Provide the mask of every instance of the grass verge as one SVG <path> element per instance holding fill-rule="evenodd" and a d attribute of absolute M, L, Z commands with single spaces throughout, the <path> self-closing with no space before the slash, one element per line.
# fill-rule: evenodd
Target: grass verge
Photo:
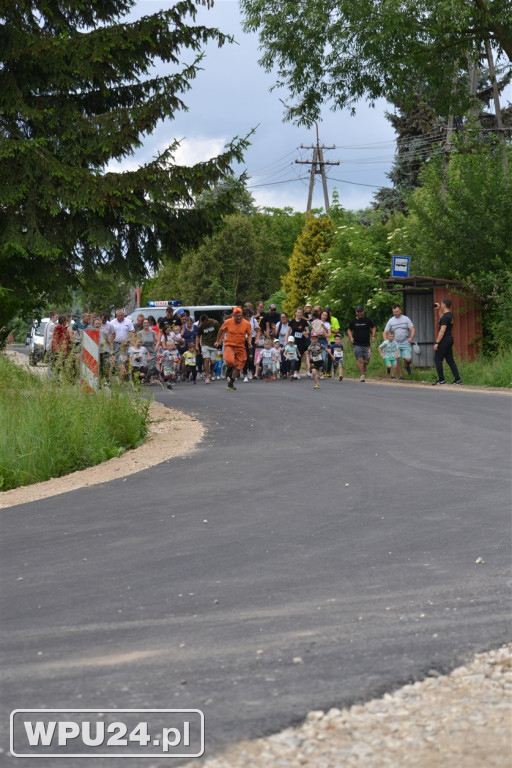
<path fill-rule="evenodd" d="M 4 356 L 0 354 L 0 421 L 2 429 L 0 433 L 0 490 L 4 491 L 57 477 L 101 463 L 141 444 L 147 432 L 149 420 L 149 402 L 127 387 L 119 386 L 91 394 L 83 391 L 78 384 L 65 383 L 53 384 L 36 376 L 14 364 Z"/>

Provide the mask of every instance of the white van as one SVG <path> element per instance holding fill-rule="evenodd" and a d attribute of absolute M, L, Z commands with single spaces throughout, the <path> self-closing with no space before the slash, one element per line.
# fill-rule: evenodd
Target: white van
<path fill-rule="evenodd" d="M 141 314 L 146 318 L 153 315 L 157 322 L 160 318 L 165 317 L 167 306 L 171 306 L 174 312 L 181 309 L 188 310 L 194 322 L 198 322 L 201 315 L 206 314 L 209 318 L 217 320 L 220 324 L 232 311 L 234 305 L 184 305 L 176 306 L 164 304 L 156 306 L 148 306 L 136 308 L 129 316 L 133 323 L 135 324 L 137 316 Z"/>

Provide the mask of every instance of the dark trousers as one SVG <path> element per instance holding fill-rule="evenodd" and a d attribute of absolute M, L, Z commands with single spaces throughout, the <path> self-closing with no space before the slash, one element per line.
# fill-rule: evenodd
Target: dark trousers
<path fill-rule="evenodd" d="M 245 377 L 249 371 L 254 374 L 255 373 L 254 358 L 255 354 L 254 341 L 254 337 L 252 342 L 252 346 L 253 347 L 249 348 L 247 340 L 246 340 L 245 344 L 247 356 L 246 363 L 244 367 L 243 373 Z"/>
<path fill-rule="evenodd" d="M 444 380 L 443 361 L 445 359 L 453 375 L 455 380 L 459 380 L 460 378 L 459 372 L 453 356 L 453 345 L 454 341 L 453 338 L 445 339 L 443 338 L 438 345 L 438 349 L 434 351 L 434 361 L 439 381 L 440 380 Z"/>

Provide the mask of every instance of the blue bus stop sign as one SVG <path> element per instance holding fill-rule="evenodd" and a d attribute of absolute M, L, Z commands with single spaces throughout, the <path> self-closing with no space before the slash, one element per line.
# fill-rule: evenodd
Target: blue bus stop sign
<path fill-rule="evenodd" d="M 392 257 L 392 277 L 409 277 L 410 261 L 410 256 L 394 255 Z"/>

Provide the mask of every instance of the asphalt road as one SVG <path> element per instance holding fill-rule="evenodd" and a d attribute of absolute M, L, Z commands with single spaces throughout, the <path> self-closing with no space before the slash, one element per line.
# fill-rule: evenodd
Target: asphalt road
<path fill-rule="evenodd" d="M 206 756 L 235 741 L 265 735 L 300 721 L 308 711 L 361 702 L 436 671 L 445 672 L 479 652 L 510 640 L 511 480 L 511 401 L 510 396 L 418 386 L 328 381 L 315 393 L 311 379 L 298 382 L 248 383 L 229 393 L 223 383 L 178 386 L 156 398 L 197 415 L 208 428 L 199 450 L 156 466 L 128 478 L 2 511 L 1 549 L 3 666 L 1 746 L 8 750 L 8 713 L 15 708 L 201 708 L 206 716 Z M 69 760 L 65 765 L 127 765 L 125 760 Z M 37 759 L 10 759 L 5 763 L 25 768 L 41 764 Z M 167 760 L 131 760 L 129 766 L 169 765 Z"/>

